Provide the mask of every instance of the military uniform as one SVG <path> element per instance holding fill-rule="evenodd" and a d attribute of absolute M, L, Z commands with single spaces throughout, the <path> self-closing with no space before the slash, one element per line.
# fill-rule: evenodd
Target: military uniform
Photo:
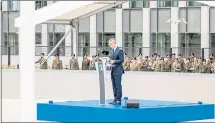
<path fill-rule="evenodd" d="M 124 60 L 123 65 L 123 69 L 126 71 L 130 70 L 129 69 L 129 65 L 130 63 L 128 58 L 127 56 Z"/>
<path fill-rule="evenodd" d="M 95 64 L 96 60 L 94 59 L 93 58 L 90 62 L 90 70 L 96 70 L 96 65 Z"/>
<path fill-rule="evenodd" d="M 208 62 L 205 67 L 205 73 L 211 73 L 211 64 L 212 63 Z"/>
<path fill-rule="evenodd" d="M 181 72 L 181 67 L 180 63 L 174 63 L 173 66 L 173 72 Z"/>
<path fill-rule="evenodd" d="M 90 60 L 86 58 L 84 58 L 82 62 L 82 70 L 89 70 L 90 62 Z"/>
<path fill-rule="evenodd" d="M 205 66 L 202 62 L 199 66 L 199 73 L 205 73 L 206 68 L 206 64 Z"/>
<path fill-rule="evenodd" d="M 173 60 L 169 59 L 165 61 L 164 62 L 164 68 L 165 72 L 171 72 L 172 65 L 172 61 Z"/>
<path fill-rule="evenodd" d="M 47 69 L 48 67 L 46 59 L 43 57 L 42 57 L 36 62 L 34 63 L 39 63 L 41 65 L 43 66 L 40 66 L 40 69 Z"/>
<path fill-rule="evenodd" d="M 130 70 L 131 71 L 137 71 L 137 61 L 132 61 L 130 64 L 130 68 L 129 66 Z"/>
<path fill-rule="evenodd" d="M 213 63 L 211 65 L 211 69 L 212 73 L 215 73 L 215 61 L 213 61 Z"/>
<path fill-rule="evenodd" d="M 78 70 L 79 68 L 78 60 L 74 58 L 72 58 L 69 63 L 71 71 L 72 70 Z"/>
<path fill-rule="evenodd" d="M 192 72 L 193 70 L 192 69 L 193 67 L 191 62 L 190 61 L 186 63 L 185 64 L 185 71 L 188 72 Z"/>
<path fill-rule="evenodd" d="M 52 67 L 52 69 L 56 69 L 61 70 L 63 69 L 62 61 L 60 60 L 53 60 Z"/>
<path fill-rule="evenodd" d="M 150 66 L 149 65 L 149 61 L 145 59 L 145 60 L 142 61 L 141 66 L 141 70 L 144 71 L 148 71 L 148 70 Z"/>
<path fill-rule="evenodd" d="M 157 72 L 163 72 L 164 66 L 163 68 L 164 64 L 163 61 L 159 60 L 155 62 L 157 63 L 153 64 L 155 65 L 154 68 L 155 68 L 154 71 Z"/>
<path fill-rule="evenodd" d="M 181 70 L 182 72 L 185 71 L 185 64 L 183 59 L 179 58 L 178 61 L 181 66 Z"/>

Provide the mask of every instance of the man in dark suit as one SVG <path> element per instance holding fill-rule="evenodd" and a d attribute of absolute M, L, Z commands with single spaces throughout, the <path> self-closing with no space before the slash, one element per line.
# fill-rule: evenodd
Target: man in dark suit
<path fill-rule="evenodd" d="M 110 57 L 110 63 L 114 66 L 111 71 L 112 89 L 113 87 L 114 100 L 109 104 L 121 104 L 122 93 L 122 89 L 121 82 L 122 75 L 124 72 L 123 68 L 124 56 L 123 50 L 116 45 L 116 40 L 114 39 L 110 39 L 109 41 L 109 45 L 111 49 L 109 59 Z"/>

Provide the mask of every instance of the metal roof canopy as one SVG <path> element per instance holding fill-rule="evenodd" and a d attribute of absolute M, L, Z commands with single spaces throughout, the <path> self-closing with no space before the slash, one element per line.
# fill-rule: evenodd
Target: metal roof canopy
<path fill-rule="evenodd" d="M 85 5 L 80 7 L 67 12 L 49 20 L 45 22 L 41 22 L 44 24 L 71 24 L 72 22 L 76 22 L 85 18 L 89 17 L 98 13 L 114 7 L 121 4 L 125 2 L 126 1 L 107 1 L 101 2 L 102 1 L 98 2 L 95 2 L 91 4 Z"/>

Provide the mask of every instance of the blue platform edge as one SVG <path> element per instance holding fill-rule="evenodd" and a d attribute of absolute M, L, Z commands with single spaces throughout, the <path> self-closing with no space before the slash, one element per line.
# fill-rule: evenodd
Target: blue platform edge
<path fill-rule="evenodd" d="M 140 109 L 133 109 L 123 108 L 123 105 L 99 105 L 99 102 L 95 100 L 89 101 L 71 101 L 63 102 L 41 103 L 37 103 L 37 120 L 44 121 L 68 122 L 177 122 L 192 121 L 199 120 L 214 119 L 215 115 L 214 109 L 215 105 L 213 104 L 204 104 L 181 102 L 162 101 L 148 100 L 140 100 Z"/>

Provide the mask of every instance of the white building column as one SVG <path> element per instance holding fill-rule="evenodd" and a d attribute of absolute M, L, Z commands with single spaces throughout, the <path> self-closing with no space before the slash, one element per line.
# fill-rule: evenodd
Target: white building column
<path fill-rule="evenodd" d="M 78 29 L 74 28 L 72 30 L 72 35 L 73 33 L 72 38 L 73 39 L 72 42 L 73 46 L 72 44 L 73 50 L 73 55 L 74 53 L 77 57 L 78 56 L 77 51 L 77 32 L 76 34 L 77 30 Z"/>
<path fill-rule="evenodd" d="M 65 41 L 65 56 L 71 56 L 72 54 L 72 32 L 71 32 L 66 36 Z M 65 28 L 65 32 L 67 32 L 71 29 L 71 25 L 66 25 Z"/>
<path fill-rule="evenodd" d="M 20 21 L 19 34 L 19 57 L 20 77 L 20 90 L 21 110 L 21 116 L 22 122 L 29 122 L 36 121 L 36 110 L 35 91 L 35 26 L 32 22 L 32 18 L 31 17 L 32 13 L 34 13 L 35 9 L 35 1 L 20 1 L 20 15 L 22 15 L 22 20 Z"/>
<path fill-rule="evenodd" d="M 209 58 L 210 52 L 210 48 L 209 50 L 210 46 L 209 29 L 209 6 L 202 6 L 201 9 L 201 48 L 205 48 L 204 53 L 204 58 Z"/>
<path fill-rule="evenodd" d="M 150 3 L 150 8 L 157 8 L 157 1 L 149 1 Z"/>
<path fill-rule="evenodd" d="M 177 6 L 182 7 L 186 7 L 187 5 L 187 1 L 178 1 L 178 3 L 179 5 Z"/>
<path fill-rule="evenodd" d="M 122 26 L 123 22 L 122 24 L 123 19 L 122 21 L 123 16 L 122 13 L 123 15 L 122 10 L 123 9 L 118 9 L 117 7 L 116 12 L 116 32 L 115 32 L 117 44 L 120 48 L 121 47 L 123 46 L 122 36 L 123 36 Z"/>
<path fill-rule="evenodd" d="M 48 55 L 48 25 L 46 24 L 42 24 L 42 30 L 41 34 L 42 32 L 41 36 L 42 48 L 42 53 L 45 53 L 43 54 Z"/>
<path fill-rule="evenodd" d="M 142 45 L 143 49 L 142 52 L 143 56 L 149 56 L 150 54 L 151 41 L 150 38 L 150 8 L 144 8 L 142 9 L 143 13 L 143 26 L 142 41 Z"/>
<path fill-rule="evenodd" d="M 95 55 L 97 54 L 96 50 L 97 42 L 97 20 L 96 22 L 97 19 L 96 14 L 92 16 L 90 16 L 90 56 Z"/>
<path fill-rule="evenodd" d="M 180 53 L 179 48 L 179 39 L 178 41 L 179 37 L 178 37 L 179 35 L 179 31 L 178 33 L 179 27 L 179 23 L 176 23 L 177 19 L 178 21 L 179 15 L 179 8 L 177 7 L 171 7 L 171 22 L 172 20 L 171 25 L 171 43 L 172 53 L 178 54 Z"/>

